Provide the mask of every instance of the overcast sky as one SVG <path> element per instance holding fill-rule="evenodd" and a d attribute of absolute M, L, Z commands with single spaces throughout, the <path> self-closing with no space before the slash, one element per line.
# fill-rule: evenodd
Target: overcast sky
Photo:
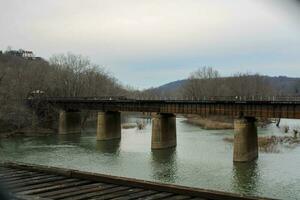
<path fill-rule="evenodd" d="M 0 49 L 4 50 L 9 46 L 16 49 L 22 48 L 28 50 L 33 50 L 37 56 L 41 56 L 47 59 L 53 54 L 70 52 L 87 56 L 95 63 L 104 67 L 123 83 L 140 88 L 160 85 L 172 81 L 185 78 L 193 71 L 202 66 L 212 66 L 226 76 L 238 72 L 257 72 L 268 75 L 277 75 L 300 76 L 300 28 L 299 24 L 300 10 L 295 0 L 284 0 L 285 4 L 281 4 L 279 0 L 156 0 L 25 0 L 0 0 Z"/>

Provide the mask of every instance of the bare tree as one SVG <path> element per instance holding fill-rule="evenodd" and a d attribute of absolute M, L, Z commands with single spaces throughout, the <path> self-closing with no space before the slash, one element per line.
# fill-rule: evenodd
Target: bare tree
<path fill-rule="evenodd" d="M 241 73 L 237 73 L 232 76 L 228 77 L 221 77 L 219 72 L 210 67 L 203 67 L 192 73 L 185 84 L 183 86 L 181 90 L 181 94 L 185 97 L 192 99 L 217 96 L 248 96 L 246 97 L 255 96 L 267 96 L 274 95 L 275 93 L 274 89 L 269 82 L 265 77 L 258 74 Z"/>
<path fill-rule="evenodd" d="M 224 79 L 224 84 L 227 88 L 228 93 L 224 93 L 224 96 L 249 96 L 247 97 L 254 96 L 267 96 L 272 95 L 274 94 L 274 90 L 273 88 L 265 77 L 258 74 L 241 73 L 237 73 L 232 76 L 233 77 L 228 77 Z"/>
<path fill-rule="evenodd" d="M 300 93 L 300 81 L 296 81 L 293 87 L 293 94 L 295 95 L 299 95 Z"/>
<path fill-rule="evenodd" d="M 195 99 L 202 98 L 206 96 L 217 96 L 218 94 L 218 85 L 220 81 L 220 76 L 218 71 L 213 69 L 212 67 L 203 67 L 201 68 L 200 68 L 196 71 L 192 73 L 191 74 L 186 83 L 183 87 L 182 89 L 184 97 L 189 98 Z"/>
<path fill-rule="evenodd" d="M 114 78 L 100 66 L 91 63 L 89 59 L 80 55 L 68 53 L 69 54 L 65 54 L 55 55 L 50 58 L 50 63 L 53 67 L 52 91 L 58 96 L 94 96 L 113 95 L 117 95 L 121 94 L 125 91 L 115 78 Z"/>

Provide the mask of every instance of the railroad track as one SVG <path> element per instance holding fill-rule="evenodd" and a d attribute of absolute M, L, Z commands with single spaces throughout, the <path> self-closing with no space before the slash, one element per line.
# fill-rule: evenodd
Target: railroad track
<path fill-rule="evenodd" d="M 79 171 L 61 168 L 41 166 L 37 165 L 14 163 L 4 163 L 0 165 L 0 180 L 4 187 L 9 199 L 18 200 L 44 200 L 63 199 L 70 200 L 93 199 L 112 199 L 119 200 L 140 199 L 185 200 L 214 200 L 212 199 L 220 200 L 239 199 L 248 200 L 268 199 L 257 197 L 248 197 L 235 194 L 209 190 L 165 184 L 133 179 Z"/>

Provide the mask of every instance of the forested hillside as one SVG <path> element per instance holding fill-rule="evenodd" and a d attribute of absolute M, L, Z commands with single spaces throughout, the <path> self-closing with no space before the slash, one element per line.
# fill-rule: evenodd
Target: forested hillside
<path fill-rule="evenodd" d="M 276 96 L 300 96 L 300 78 L 294 78 L 283 76 L 273 77 L 269 76 L 265 76 L 257 74 L 238 73 L 233 75 L 229 77 L 225 77 L 220 74 L 215 70 L 211 68 L 200 68 L 199 70 L 192 72 L 189 78 L 168 83 L 159 87 L 145 90 L 155 96 L 162 96 L 167 97 L 171 96 L 174 98 L 195 98 L 205 96 L 236 96 L 234 95 L 245 96 L 258 95 L 265 96 L 269 95 Z M 215 75 L 209 75 L 210 71 L 211 70 L 215 71 Z"/>
<path fill-rule="evenodd" d="M 9 131 L 30 125 L 32 116 L 32 111 L 28 110 L 24 104 L 24 99 L 33 92 L 48 96 L 66 96 L 70 97 L 79 96 L 92 96 L 115 95 L 126 95 L 126 90 L 117 82 L 118 81 L 102 68 L 90 62 L 89 59 L 79 55 L 69 54 L 52 56 L 49 60 L 49 62 L 42 59 L 36 60 L 29 60 L 21 57 L 2 54 L 0 58 L 0 124 L 1 132 Z"/>

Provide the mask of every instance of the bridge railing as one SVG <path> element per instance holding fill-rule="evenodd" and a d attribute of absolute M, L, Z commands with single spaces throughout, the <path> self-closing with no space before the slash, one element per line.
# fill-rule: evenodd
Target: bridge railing
<path fill-rule="evenodd" d="M 210 96 L 208 97 L 204 96 L 195 98 L 189 97 L 172 97 L 162 96 L 142 97 L 138 97 L 128 98 L 124 96 L 96 96 L 92 97 L 38 97 L 28 98 L 28 100 L 32 100 L 51 101 L 128 101 L 143 100 L 147 101 L 151 100 L 166 101 L 233 101 L 237 102 L 250 101 L 275 102 L 300 102 L 300 96 Z"/>
<path fill-rule="evenodd" d="M 300 96 L 211 96 L 205 97 L 207 96 L 199 97 L 170 97 L 154 96 L 149 98 L 142 97 L 138 97 L 134 99 L 137 100 L 159 100 L 188 101 L 281 101 L 287 101 L 296 102 L 294 101 L 300 102 Z"/>

